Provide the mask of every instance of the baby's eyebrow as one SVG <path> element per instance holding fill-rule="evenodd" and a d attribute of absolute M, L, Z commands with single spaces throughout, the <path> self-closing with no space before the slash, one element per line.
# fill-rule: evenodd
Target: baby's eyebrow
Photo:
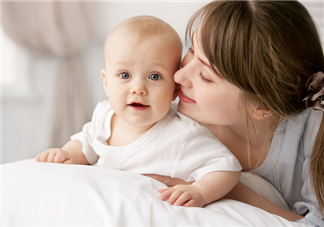
<path fill-rule="evenodd" d="M 125 66 L 126 65 L 131 65 L 134 63 L 123 61 L 117 61 L 113 66 L 115 67 L 119 65 Z"/>
<path fill-rule="evenodd" d="M 167 69 L 164 64 L 161 63 L 157 61 L 151 61 L 149 62 L 153 65 L 156 65 L 162 68 L 167 71 Z"/>

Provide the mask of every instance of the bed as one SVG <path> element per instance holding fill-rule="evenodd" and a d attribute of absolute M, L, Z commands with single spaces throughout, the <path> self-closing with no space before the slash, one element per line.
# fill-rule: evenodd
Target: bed
<path fill-rule="evenodd" d="M 162 183 L 150 178 L 135 173 L 127 172 L 96 166 L 68 165 L 49 163 L 39 163 L 31 159 L 1 165 L 2 181 L 1 191 L 2 199 L 2 226 L 18 226 L 27 225 L 50 226 L 133 226 L 232 226 L 256 226 L 260 227 L 267 226 L 306 226 L 306 225 L 290 222 L 278 216 L 270 214 L 262 210 L 236 201 L 224 199 L 211 204 L 203 208 L 187 208 L 173 206 L 157 198 L 159 194 L 158 189 L 167 187 Z"/>

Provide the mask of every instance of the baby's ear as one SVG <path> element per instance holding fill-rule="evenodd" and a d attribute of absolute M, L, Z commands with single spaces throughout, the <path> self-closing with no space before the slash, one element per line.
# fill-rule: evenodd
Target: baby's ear
<path fill-rule="evenodd" d="M 177 98 L 180 87 L 180 84 L 175 83 L 174 95 L 173 96 L 173 100 L 174 102 L 176 98 Z"/>
<path fill-rule="evenodd" d="M 101 75 L 103 80 L 103 84 L 105 89 L 107 88 L 106 73 L 106 72 L 104 69 L 101 71 Z"/>

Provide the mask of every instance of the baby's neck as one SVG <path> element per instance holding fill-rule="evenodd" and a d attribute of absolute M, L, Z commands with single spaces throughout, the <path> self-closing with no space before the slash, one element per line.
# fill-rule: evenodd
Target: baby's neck
<path fill-rule="evenodd" d="M 154 124 L 145 126 L 140 126 L 142 127 L 132 125 L 115 114 L 112 116 L 111 123 L 111 135 L 108 139 L 107 143 L 111 146 L 124 146 L 129 144 L 133 142 L 139 138 L 143 135 L 151 128 L 155 125 Z"/>

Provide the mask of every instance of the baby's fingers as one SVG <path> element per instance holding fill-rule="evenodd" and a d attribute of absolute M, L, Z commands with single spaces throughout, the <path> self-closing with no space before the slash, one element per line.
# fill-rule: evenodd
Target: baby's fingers
<path fill-rule="evenodd" d="M 38 155 L 39 157 L 38 161 L 39 159 L 39 162 L 46 162 L 47 160 L 47 159 L 49 152 L 47 151 L 45 151 L 43 152 Z"/>
<path fill-rule="evenodd" d="M 170 197 L 174 190 L 171 188 L 166 188 L 164 189 L 160 189 L 159 192 L 161 193 L 159 197 L 158 198 L 163 201 L 166 200 Z"/>
<path fill-rule="evenodd" d="M 174 204 L 177 199 L 183 194 L 183 191 L 177 190 L 175 190 L 171 195 L 169 199 L 168 198 L 168 202 L 171 203 L 169 204 L 176 205 Z"/>
<path fill-rule="evenodd" d="M 175 206 L 180 206 L 184 205 L 192 199 L 193 198 L 189 195 L 191 194 L 186 193 L 182 193 L 176 200 L 174 203 Z"/>
<path fill-rule="evenodd" d="M 201 207 L 203 206 L 199 206 L 199 204 L 194 200 L 192 199 L 190 200 L 181 206 L 188 207 Z"/>
<path fill-rule="evenodd" d="M 53 163 L 56 155 L 56 152 L 49 152 L 48 156 L 47 157 L 47 162 L 49 162 Z"/>
<path fill-rule="evenodd" d="M 54 160 L 55 163 L 62 163 L 67 160 L 65 159 L 67 158 L 63 153 L 59 152 L 58 152 L 55 157 Z"/>
<path fill-rule="evenodd" d="M 164 189 L 159 189 L 159 192 L 162 193 L 166 191 L 171 190 L 171 188 L 162 188 Z"/>
<path fill-rule="evenodd" d="M 40 157 L 42 153 L 38 154 L 35 158 L 36 161 L 39 162 L 40 162 Z"/>
<path fill-rule="evenodd" d="M 73 163 L 71 158 L 67 157 L 65 157 L 65 160 L 61 163 L 66 164 L 72 164 Z"/>

